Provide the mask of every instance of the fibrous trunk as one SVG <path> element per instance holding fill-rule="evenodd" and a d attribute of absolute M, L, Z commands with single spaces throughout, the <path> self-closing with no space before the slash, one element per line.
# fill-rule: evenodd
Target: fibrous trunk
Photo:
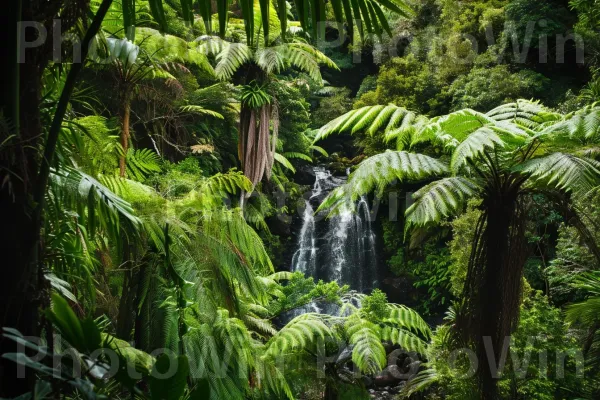
<path fill-rule="evenodd" d="M 265 104 L 257 109 L 243 107 L 240 116 L 240 124 L 238 150 L 238 155 L 242 165 L 242 169 L 244 173 L 252 183 L 253 187 L 260 182 L 265 175 L 269 180 L 274 160 L 274 156 L 277 138 L 277 128 L 278 124 L 276 110 L 271 104 Z M 274 127 L 272 137 L 270 140 L 270 123 L 272 119 Z M 246 193 L 247 198 L 250 193 Z"/>
<path fill-rule="evenodd" d="M 497 369 L 505 340 L 509 340 L 518 320 L 521 297 L 523 267 L 527 256 L 527 248 L 525 243 L 523 217 L 520 206 L 515 195 L 489 197 L 484 200 L 484 212 L 477 225 L 463 295 L 464 302 L 457 316 L 457 324 L 467 345 L 472 346 L 477 356 L 478 366 L 477 376 L 482 399 L 498 399 L 497 381 L 499 377 Z"/>

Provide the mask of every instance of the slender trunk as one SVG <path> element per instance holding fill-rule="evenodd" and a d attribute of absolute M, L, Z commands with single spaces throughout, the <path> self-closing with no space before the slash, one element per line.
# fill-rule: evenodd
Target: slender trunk
<path fill-rule="evenodd" d="M 119 162 L 120 176 L 123 178 L 126 174 L 126 158 L 129 147 L 130 137 L 130 124 L 131 102 L 130 96 L 127 93 L 124 97 L 123 109 L 122 114 L 122 123 L 121 144 L 123 152 L 120 158 Z"/>
<path fill-rule="evenodd" d="M 119 309 L 117 320 L 116 333 L 119 338 L 128 341 L 130 340 L 132 331 L 134 328 L 134 322 L 133 305 L 136 294 L 136 284 L 137 282 L 132 260 L 134 259 L 132 250 L 129 243 L 124 243 L 123 247 L 122 266 L 125 270 L 120 300 Z"/>
<path fill-rule="evenodd" d="M 144 292 L 144 282 L 147 278 L 148 268 L 147 264 L 144 261 L 140 267 L 140 268 L 136 278 L 137 286 L 137 290 L 136 297 L 134 305 L 135 316 L 134 327 L 134 343 L 137 348 L 142 348 L 142 335 L 144 327 L 142 313 L 139 311 L 141 308 L 146 295 Z"/>

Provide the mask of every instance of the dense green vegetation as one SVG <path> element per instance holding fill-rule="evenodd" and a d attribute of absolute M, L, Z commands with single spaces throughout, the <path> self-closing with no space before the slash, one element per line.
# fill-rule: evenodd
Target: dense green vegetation
<path fill-rule="evenodd" d="M 330 0 L 258 1 L 124 0 L 59 1 L 12 0 L 1 17 L 7 44 L 0 50 L 8 70 L 3 76 L 0 121 L 0 241 L 5 258 L 0 278 L 0 398 L 293 399 L 399 398 L 454 399 L 592 399 L 600 397 L 600 4 L 597 0 L 546 1 L 518 0 Z M 306 172 L 317 165 L 346 180 L 319 202 L 319 212 L 333 219 L 366 199 L 371 203 L 380 275 L 377 288 L 364 294 L 339 281 L 327 282 L 290 269 L 308 186 L 315 177 Z"/>

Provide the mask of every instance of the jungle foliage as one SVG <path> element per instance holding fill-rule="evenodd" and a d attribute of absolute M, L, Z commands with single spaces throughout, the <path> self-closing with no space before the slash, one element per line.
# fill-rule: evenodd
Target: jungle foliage
<path fill-rule="evenodd" d="M 0 281 L 0 397 L 24 399 L 66 398 L 211 399 L 334 399 L 388 396 L 435 399 L 591 399 L 600 397 L 600 3 L 596 0 L 547 1 L 515 0 L 270 0 L 136 0 L 53 1 L 11 0 L 1 16 L 7 43 L 0 51 L 10 70 L 2 76 L 0 127 L 0 245 L 6 259 Z M 298 206 L 305 204 L 308 166 L 321 165 L 347 181 L 322 200 L 319 216 L 354 208 L 358 199 L 368 199 L 378 217 L 373 223 L 381 272 L 380 288 L 366 293 L 289 270 L 297 238 Z M 38 21 L 39 25 L 18 31 L 20 21 Z M 470 354 L 476 357 L 481 367 L 470 373 Z M 46 36 L 42 44 L 21 48 Z M 496 375 L 487 363 L 501 365 Z M 81 46 L 68 38 L 83 37 Z"/>

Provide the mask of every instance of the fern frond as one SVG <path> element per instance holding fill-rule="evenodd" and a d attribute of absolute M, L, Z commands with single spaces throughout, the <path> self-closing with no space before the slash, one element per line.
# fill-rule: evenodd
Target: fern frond
<path fill-rule="evenodd" d="M 490 117 L 482 113 L 469 109 L 464 109 L 452 113 L 440 118 L 435 123 L 439 128 L 438 134 L 438 139 L 448 146 L 455 147 L 466 139 L 471 134 L 481 128 L 494 123 L 494 120 Z"/>
<path fill-rule="evenodd" d="M 560 138 L 565 137 L 573 141 L 578 145 L 593 143 L 598 143 L 600 136 L 600 107 L 593 107 L 588 106 L 566 116 L 564 120 L 556 124 L 549 126 L 543 133 L 547 137 L 552 140 L 557 136 Z"/>
<path fill-rule="evenodd" d="M 303 153 L 297 152 L 284 152 L 283 154 L 286 158 L 290 159 L 299 159 L 312 163 L 312 161 L 313 161 L 311 157 Z"/>
<path fill-rule="evenodd" d="M 160 163 L 160 157 L 155 152 L 150 149 L 134 149 L 130 148 L 127 153 L 126 159 L 127 161 L 127 175 L 132 179 L 143 182 L 148 175 L 154 172 L 161 172 Z"/>
<path fill-rule="evenodd" d="M 283 155 L 279 153 L 274 153 L 274 158 L 275 160 L 293 173 L 297 172 L 296 171 L 294 167 L 287 158 Z"/>
<path fill-rule="evenodd" d="M 504 104 L 488 112 L 486 115 L 497 121 L 510 121 L 518 125 L 533 129 L 537 128 L 545 124 L 558 121 L 562 118 L 560 114 L 553 112 L 538 102 L 520 99 L 515 102 Z"/>
<path fill-rule="evenodd" d="M 184 106 L 181 106 L 180 109 L 181 112 L 198 114 L 201 115 L 206 115 L 214 117 L 220 119 L 224 119 L 223 115 L 215 111 L 213 111 L 197 105 L 188 105 Z"/>
<path fill-rule="evenodd" d="M 430 386 L 439 380 L 440 377 L 434 368 L 429 368 L 418 372 L 416 376 L 408 381 L 400 393 L 403 398 L 409 398 L 414 394 L 423 390 Z"/>
<path fill-rule="evenodd" d="M 484 152 L 491 150 L 497 147 L 503 147 L 504 143 L 497 133 L 487 127 L 482 127 L 467 136 L 463 141 L 458 144 L 453 152 L 450 165 L 455 174 L 469 161 L 473 161 L 482 156 Z"/>
<path fill-rule="evenodd" d="M 324 339 L 334 337 L 334 333 L 323 321 L 324 316 L 312 313 L 308 313 L 299 316 L 293 319 L 287 324 L 275 335 L 270 339 L 266 346 L 267 348 L 266 354 L 272 355 L 283 354 L 293 351 L 297 351 L 305 349 L 312 349 L 316 343 L 317 338 Z"/>
<path fill-rule="evenodd" d="M 427 343 L 415 334 L 407 330 L 398 328 L 391 326 L 384 326 L 381 330 L 381 340 L 388 341 L 394 344 L 400 345 L 404 350 L 417 352 L 421 354 L 426 354 Z"/>
<path fill-rule="evenodd" d="M 386 353 L 381 341 L 379 332 L 380 328 L 371 322 L 361 318 L 356 314 L 348 317 L 346 324 L 346 330 L 349 337 L 349 343 L 354 345 L 352 353 L 352 360 L 363 373 L 374 374 L 382 370 L 386 362 Z"/>
<path fill-rule="evenodd" d="M 355 201 L 361 196 L 376 190 L 379 195 L 385 187 L 395 181 L 403 182 L 408 181 L 419 181 L 448 173 L 448 168 L 444 163 L 425 155 L 400 151 L 388 151 L 365 159 L 350 176 L 347 183 L 341 190 L 335 191 L 322 203 L 319 209 L 328 208 L 337 203 L 346 196 Z"/>
<path fill-rule="evenodd" d="M 481 189 L 475 182 L 463 177 L 447 177 L 428 184 L 413 194 L 414 203 L 406 210 L 407 229 L 411 226 L 423 226 L 431 222 L 439 222 L 444 218 L 452 215 L 461 210 L 468 200 L 478 193 Z"/>
<path fill-rule="evenodd" d="M 516 171 L 529 175 L 529 183 L 536 186 L 541 186 L 555 188 L 579 195 L 584 195 L 594 188 L 600 185 L 600 162 L 591 159 L 581 158 L 574 155 L 556 152 L 547 156 L 530 160 L 516 167 Z"/>
<path fill-rule="evenodd" d="M 329 155 L 327 151 L 321 147 L 316 145 L 311 145 L 310 148 L 313 151 L 315 151 L 319 153 L 325 157 L 329 157 Z"/>
<path fill-rule="evenodd" d="M 432 333 L 429 326 L 417 312 L 403 305 L 400 305 L 392 303 L 388 304 L 389 314 L 382 322 L 388 323 L 416 332 L 421 335 L 426 339 L 430 338 Z"/>
<path fill-rule="evenodd" d="M 207 55 L 211 55 L 216 56 L 217 64 L 215 68 L 215 73 L 216 77 L 224 81 L 230 79 L 237 70 L 244 64 L 250 61 L 253 56 L 251 48 L 242 43 L 230 43 L 219 38 L 210 36 L 201 38 L 198 47 L 199 51 Z"/>

